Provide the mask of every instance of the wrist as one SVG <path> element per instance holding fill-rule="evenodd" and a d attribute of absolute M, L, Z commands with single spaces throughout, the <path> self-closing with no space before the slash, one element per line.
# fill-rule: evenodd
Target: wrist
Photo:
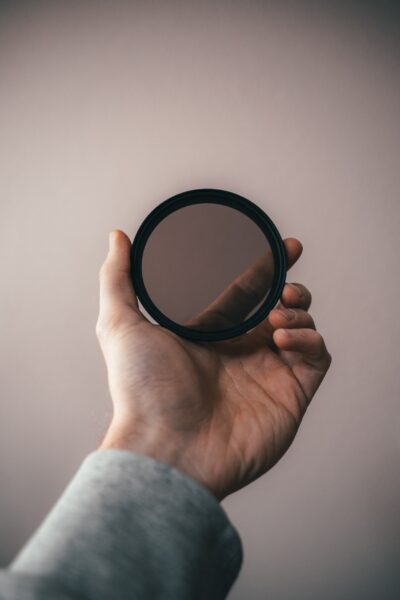
<path fill-rule="evenodd" d="M 132 427 L 128 427 L 123 423 L 113 420 L 100 446 L 100 449 L 114 448 L 119 449 L 123 449 L 143 454 L 146 454 L 164 462 L 167 462 L 173 466 L 177 466 L 179 462 L 179 453 L 177 445 L 170 434 L 169 437 L 166 432 L 156 428 L 141 427 L 140 430 Z"/>
<path fill-rule="evenodd" d="M 207 477 L 202 474 L 192 449 L 193 442 L 187 436 L 178 434 L 157 426 L 152 427 L 144 426 L 139 427 L 127 426 L 125 422 L 114 418 L 101 444 L 98 449 L 121 449 L 148 456 L 167 464 L 185 473 L 208 489 L 217 499 L 221 499 L 208 481 Z"/>

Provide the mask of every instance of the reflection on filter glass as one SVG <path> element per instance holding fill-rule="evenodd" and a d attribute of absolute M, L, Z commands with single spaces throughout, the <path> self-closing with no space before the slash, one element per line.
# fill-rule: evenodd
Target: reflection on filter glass
<path fill-rule="evenodd" d="M 240 324 L 257 310 L 268 294 L 274 271 L 272 256 L 268 242 L 264 234 L 252 220 L 238 210 L 222 205 L 205 203 L 192 205 L 173 212 L 156 227 L 148 239 L 143 255 L 142 268 L 144 285 L 153 302 L 162 313 L 175 322 L 185 326 L 209 331 L 223 329 Z"/>
<path fill-rule="evenodd" d="M 232 282 L 219 296 L 197 315 L 184 323 L 185 327 L 202 330 L 217 330 L 235 326 L 250 318 L 264 302 L 269 293 L 274 271 L 271 253 L 267 251 Z"/>

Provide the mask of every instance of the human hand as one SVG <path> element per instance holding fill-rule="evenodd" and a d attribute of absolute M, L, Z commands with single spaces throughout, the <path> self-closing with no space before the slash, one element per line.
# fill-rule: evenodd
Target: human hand
<path fill-rule="evenodd" d="M 311 293 L 301 284 L 285 284 L 278 307 L 269 313 L 268 317 L 251 331 L 236 338 L 217 342 L 196 342 L 185 339 L 162 327 L 151 323 L 139 309 L 130 274 L 130 240 L 124 232 L 115 229 L 110 235 L 110 250 L 100 270 L 100 303 L 96 331 L 107 368 L 108 382 L 114 410 L 112 421 L 100 448 L 120 448 L 146 454 L 180 469 L 204 485 L 220 500 L 254 480 L 271 468 L 287 450 L 294 438 L 308 405 L 323 379 L 331 363 L 331 357 L 308 311 L 311 301 Z M 302 247 L 298 240 L 289 238 L 284 241 L 290 269 L 301 255 Z"/>

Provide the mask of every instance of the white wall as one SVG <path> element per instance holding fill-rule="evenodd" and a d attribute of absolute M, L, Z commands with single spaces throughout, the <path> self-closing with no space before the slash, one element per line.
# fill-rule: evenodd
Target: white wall
<path fill-rule="evenodd" d="M 399 592 L 399 352 L 398 265 L 400 120 L 399 21 L 392 2 L 374 10 L 369 3 L 290 2 L 161 2 L 76 3 L 72 2 L 2 3 L 0 10 L 0 328 L 1 332 L 0 509 L 0 559 L 5 565 L 46 514 L 84 457 L 101 439 L 111 412 L 105 369 L 94 331 L 97 316 L 98 270 L 106 254 L 108 231 L 119 227 L 132 237 L 143 217 L 154 205 L 175 193 L 198 186 L 230 189 L 257 202 L 274 220 L 283 235 L 301 238 L 305 252 L 288 279 L 305 283 L 313 293 L 312 313 L 333 357 L 332 366 L 306 416 L 296 440 L 281 462 L 259 480 L 222 503 L 242 537 L 245 553 L 243 569 L 231 595 L 232 600 L 395 599 Z"/>

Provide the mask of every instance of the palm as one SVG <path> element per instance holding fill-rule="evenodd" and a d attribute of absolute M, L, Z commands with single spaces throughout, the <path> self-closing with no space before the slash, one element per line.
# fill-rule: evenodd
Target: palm
<path fill-rule="evenodd" d="M 294 437 L 308 401 L 301 384 L 289 363 L 295 360 L 295 352 L 280 352 L 273 342 L 267 322 L 249 333 L 234 339 L 215 343 L 195 343 L 185 340 L 158 326 L 145 322 L 129 324 L 119 332 L 113 348 L 113 359 L 108 361 L 111 395 L 125 411 L 132 410 L 138 419 L 155 427 L 160 420 L 168 417 L 168 427 L 176 432 L 191 431 L 193 450 L 199 470 L 213 469 L 204 475 L 222 489 L 232 491 L 250 482 L 271 467 L 287 449 Z"/>
<path fill-rule="evenodd" d="M 226 422 L 227 417 L 230 424 L 228 452 L 222 471 L 226 469 L 227 463 L 233 472 L 229 474 L 229 479 L 236 486 L 240 481 L 240 488 L 267 471 L 284 453 L 294 438 L 307 403 L 302 387 L 280 351 L 272 343 L 259 345 L 255 339 L 245 339 L 237 344 L 228 344 L 225 349 L 215 350 L 220 366 L 217 385 L 222 391 L 223 400 L 220 406 L 220 417 Z"/>

